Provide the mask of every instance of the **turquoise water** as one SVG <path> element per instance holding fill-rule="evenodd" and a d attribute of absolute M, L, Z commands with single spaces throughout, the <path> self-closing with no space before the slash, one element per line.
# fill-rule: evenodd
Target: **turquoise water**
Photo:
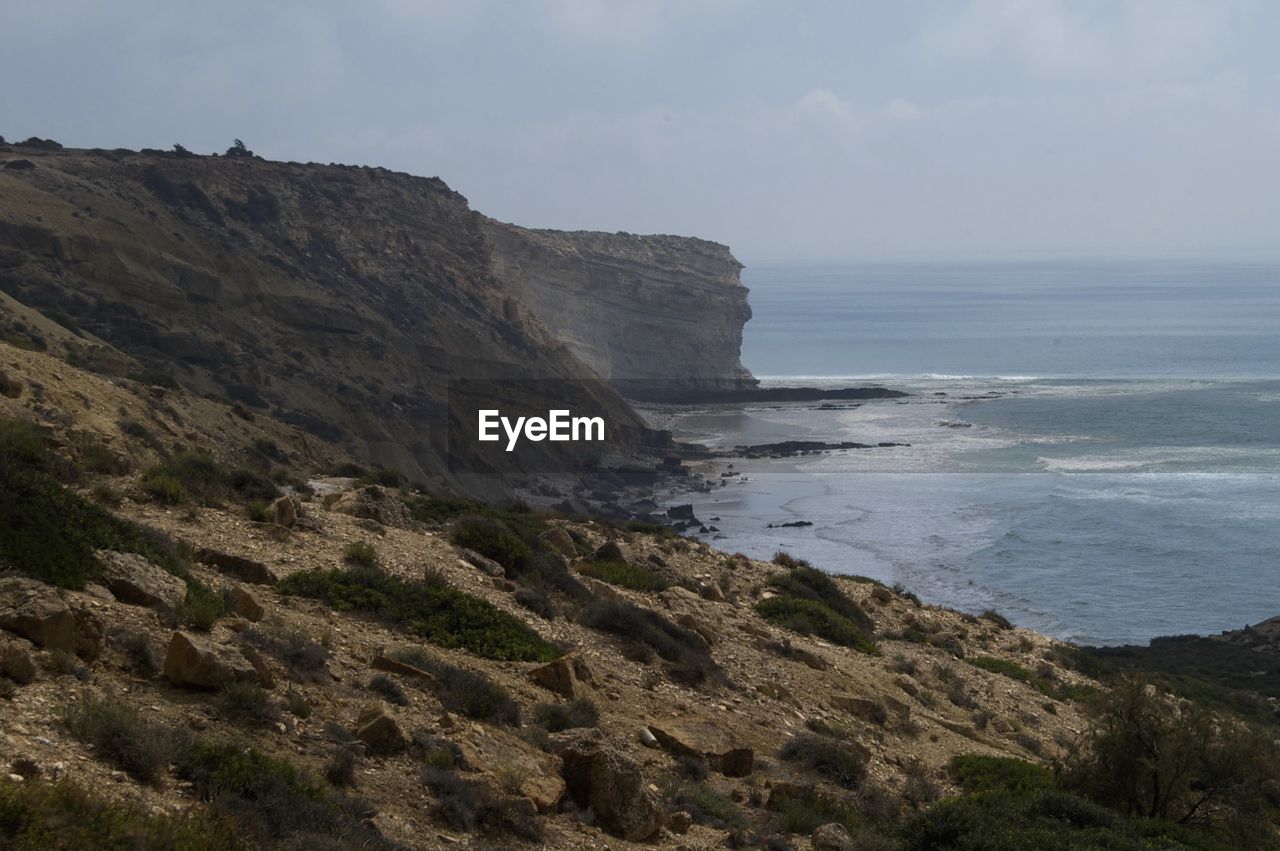
<path fill-rule="evenodd" d="M 755 317 L 747 328 L 743 359 L 755 373 L 783 383 L 846 382 L 863 375 L 911 392 L 911 398 L 837 409 L 800 405 L 699 412 L 677 418 L 676 427 L 689 436 L 733 445 L 743 434 L 812 439 L 911 442 L 911 447 L 854 451 L 792 461 L 738 462 L 746 476 L 694 501 L 700 518 L 719 517 L 717 546 L 767 557 L 781 547 L 830 569 L 903 582 L 929 601 L 975 611 L 994 606 L 1017 622 L 1086 644 L 1143 641 L 1158 635 L 1233 629 L 1280 613 L 1280 278 L 1280 267 L 1251 264 L 1063 264 L 774 269 L 748 275 Z M 799 519 L 815 524 L 799 529 L 767 529 L 768 524 Z"/>

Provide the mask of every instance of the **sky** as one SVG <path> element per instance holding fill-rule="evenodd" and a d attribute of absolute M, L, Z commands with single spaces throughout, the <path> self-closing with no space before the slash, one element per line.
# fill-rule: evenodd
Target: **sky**
<path fill-rule="evenodd" d="M 1069 255 L 1280 256 L 1280 3 L 1264 0 L 905 0 L 788 3 L 759 0 L 351 0 L 187 2 L 183 0 L 0 0 L 0 133 L 11 140 L 37 134 L 76 147 L 167 147 L 176 142 L 201 153 L 224 150 L 235 137 L 270 159 L 375 165 L 442 178 L 485 214 L 527 226 L 694 235 L 726 243 L 748 264 Z"/>

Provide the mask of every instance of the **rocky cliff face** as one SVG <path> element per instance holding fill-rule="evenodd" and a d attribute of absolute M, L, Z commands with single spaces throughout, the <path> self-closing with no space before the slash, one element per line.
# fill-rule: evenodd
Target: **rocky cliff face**
<path fill-rule="evenodd" d="M 739 361 L 743 327 L 751 314 L 739 275 L 742 266 L 725 246 L 694 238 L 537 230 L 486 220 L 483 228 L 491 244 L 491 271 L 507 290 L 527 306 L 584 363 L 632 398 L 671 399 L 692 398 L 710 392 L 736 391 L 754 387 L 756 382 Z"/>
<path fill-rule="evenodd" d="M 448 382 L 451 378 L 556 379 L 568 405 L 604 414 L 612 425 L 610 450 L 624 452 L 659 440 L 608 386 L 572 381 L 592 374 L 492 275 L 485 221 L 442 182 L 376 169 L 125 151 L 45 151 L 0 147 L 0 335 L 103 372 L 158 383 L 177 382 L 192 391 L 234 399 L 247 413 L 266 412 L 424 483 L 457 484 L 450 466 Z M 483 473 L 490 461 L 472 459 Z"/>

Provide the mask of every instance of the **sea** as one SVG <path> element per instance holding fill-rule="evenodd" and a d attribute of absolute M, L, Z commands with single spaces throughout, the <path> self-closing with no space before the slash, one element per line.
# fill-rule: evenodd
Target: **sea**
<path fill-rule="evenodd" d="M 1280 615 L 1280 262 L 1127 259 L 946 264 L 938 263 L 753 268 L 744 273 L 754 314 L 744 331 L 743 362 L 768 386 L 882 386 L 910 393 L 904 398 L 855 403 L 734 405 L 662 410 L 656 417 L 680 437 L 722 448 L 787 440 L 905 444 L 787 458 L 721 461 L 706 472 L 717 485 L 710 493 L 671 494 L 668 503 L 689 502 L 712 531 L 699 536 L 720 549 L 768 558 L 781 549 L 833 572 L 859 574 L 906 586 L 926 601 L 973 612 L 996 609 L 1014 622 L 1069 641 L 1095 645 L 1142 643 L 1161 635 L 1218 633 Z"/>

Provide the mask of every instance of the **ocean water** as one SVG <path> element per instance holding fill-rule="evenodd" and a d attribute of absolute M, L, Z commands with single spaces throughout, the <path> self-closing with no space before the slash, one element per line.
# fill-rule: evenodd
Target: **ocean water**
<path fill-rule="evenodd" d="M 1218 632 L 1280 613 L 1280 266 L 1252 263 L 1065 263 L 889 266 L 758 270 L 747 275 L 755 317 L 747 327 L 743 361 L 758 375 L 779 384 L 879 384 L 909 391 L 910 398 L 853 405 L 766 405 L 666 412 L 667 423 L 683 436 L 722 446 L 790 439 L 905 442 L 912 446 L 846 451 L 802 458 L 736 462 L 722 488 L 692 497 L 698 516 L 718 527 L 712 544 L 766 558 L 780 547 L 830 569 L 904 583 L 926 600 L 973 611 L 993 607 L 1017 622 L 1069 640 L 1097 644 L 1143 642 L 1157 635 Z M 798 519 L 813 526 L 775 528 Z"/>

